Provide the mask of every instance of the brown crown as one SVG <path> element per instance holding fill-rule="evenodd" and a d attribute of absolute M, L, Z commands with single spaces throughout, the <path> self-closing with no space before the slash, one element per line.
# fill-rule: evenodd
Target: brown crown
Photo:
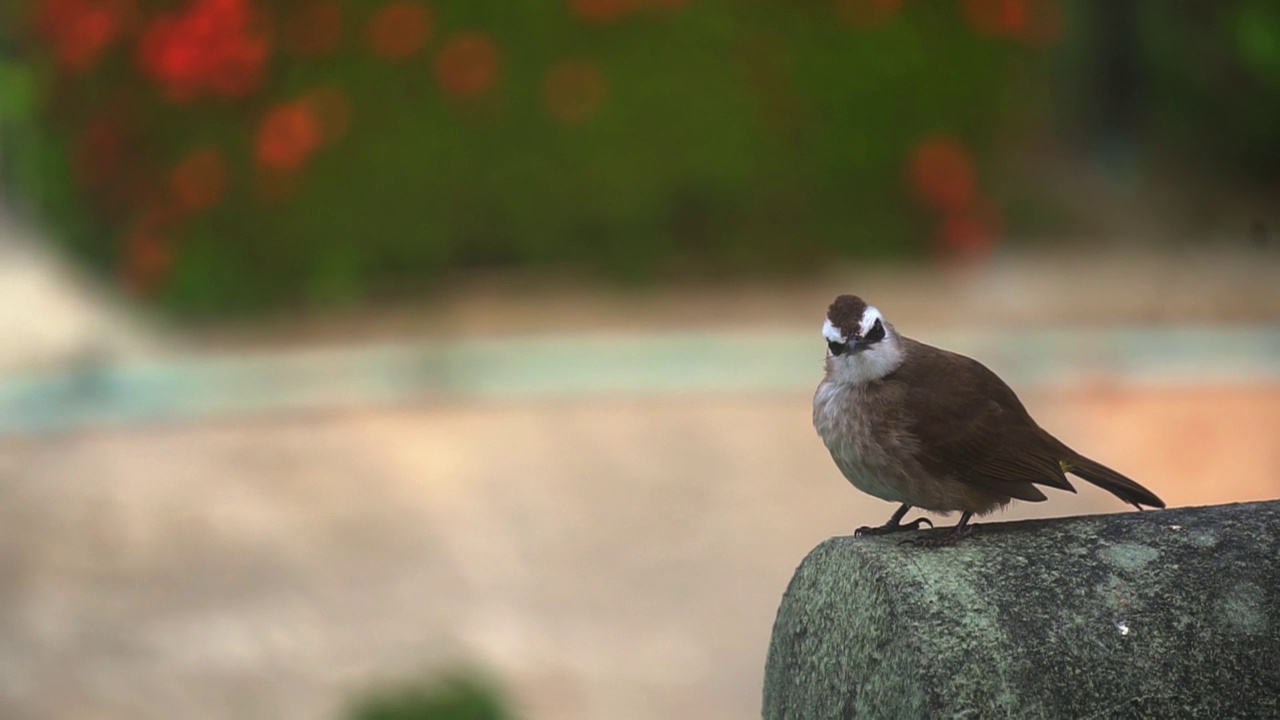
<path fill-rule="evenodd" d="M 859 334 L 863 314 L 867 307 L 866 303 L 859 297 L 852 295 L 840 295 L 833 301 L 828 310 L 827 317 L 840 331 L 847 338 L 851 338 Z"/>

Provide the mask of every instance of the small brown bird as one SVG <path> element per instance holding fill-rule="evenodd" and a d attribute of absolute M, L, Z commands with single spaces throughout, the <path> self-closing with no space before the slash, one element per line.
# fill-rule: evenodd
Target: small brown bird
<path fill-rule="evenodd" d="M 875 307 L 852 295 L 841 295 L 830 305 L 823 332 L 828 346 L 824 376 L 813 397 L 813 423 L 840 470 L 856 488 L 876 497 L 902 505 L 883 526 L 858 529 L 857 534 L 878 534 L 917 529 L 927 518 L 901 523 L 912 506 L 941 514 L 963 513 L 951 532 L 939 538 L 918 539 L 917 544 L 949 544 L 971 533 L 970 518 L 994 511 L 1015 499 L 1036 502 L 1048 499 L 1036 485 L 1076 492 L 1065 473 L 1073 474 L 1136 506 L 1164 507 L 1166 503 L 1138 483 L 1078 453 L 1037 425 L 1015 394 L 997 375 L 976 360 L 900 336 Z"/>

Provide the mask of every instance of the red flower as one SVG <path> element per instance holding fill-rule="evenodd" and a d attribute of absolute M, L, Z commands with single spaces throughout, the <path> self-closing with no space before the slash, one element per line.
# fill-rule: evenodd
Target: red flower
<path fill-rule="evenodd" d="M 484 34 L 472 32 L 459 34 L 450 40 L 438 54 L 435 67 L 438 80 L 444 89 L 451 94 L 463 97 L 471 97 L 479 95 L 491 88 L 497 79 L 499 62 L 496 48 L 491 40 Z"/>
<path fill-rule="evenodd" d="M 42 34 L 53 46 L 56 57 L 63 66 L 74 72 L 81 72 L 93 66 L 104 52 L 120 35 L 125 7 L 117 0 L 45 0 L 39 10 L 39 27 Z"/>
<path fill-rule="evenodd" d="M 564 60 L 550 69 L 544 82 L 543 95 L 549 112 L 564 124 L 578 124 L 588 119 L 599 110 L 607 91 L 604 76 L 595 64 L 584 60 Z"/>
<path fill-rule="evenodd" d="M 918 143 L 912 154 L 909 165 L 909 174 L 915 190 L 925 204 L 938 210 L 955 210 L 969 206 L 976 195 L 976 182 L 972 161 L 964 147 L 951 137 L 937 136 Z"/>
<path fill-rule="evenodd" d="M 966 19 L 976 31 L 991 36 L 1016 38 L 1035 44 L 1046 45 L 1057 41 L 1062 34 L 1063 14 L 1057 0 L 963 0 L 963 7 Z"/>
<path fill-rule="evenodd" d="M 215 53 L 211 53 L 211 58 L 216 58 L 208 67 L 208 85 L 214 93 L 227 97 L 243 97 L 253 92 L 261 84 L 263 71 L 269 51 L 265 38 L 241 38 L 226 43 Z"/>
<path fill-rule="evenodd" d="M 249 94 L 260 84 L 269 49 L 267 38 L 246 0 L 195 0 L 185 12 L 158 17 L 147 27 L 139 44 L 138 58 L 143 70 L 162 85 L 167 95 L 175 101 L 190 100 L 207 93 L 233 97 Z"/>
<path fill-rule="evenodd" d="M 397 61 L 407 60 L 421 50 L 429 37 L 431 26 L 431 19 L 426 9 L 420 4 L 406 0 L 398 0 L 382 7 L 369 21 L 365 29 L 366 40 L 376 55 L 388 60 Z"/>
<path fill-rule="evenodd" d="M 266 169 L 278 171 L 290 171 L 300 168 L 322 141 L 322 128 L 310 105 L 304 102 L 292 102 L 278 105 L 271 109 L 261 122 L 257 136 L 256 153 L 257 162 Z"/>
<path fill-rule="evenodd" d="M 204 147 L 190 152 L 174 169 L 170 175 L 170 187 L 172 198 L 180 209 L 192 212 L 204 210 L 214 206 L 222 197 L 226 189 L 228 172 L 226 162 L 223 156 L 216 148 Z"/>

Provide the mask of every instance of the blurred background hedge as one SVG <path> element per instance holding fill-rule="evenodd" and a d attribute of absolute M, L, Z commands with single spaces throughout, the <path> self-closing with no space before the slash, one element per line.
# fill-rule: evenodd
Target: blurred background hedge
<path fill-rule="evenodd" d="M 407 682 L 394 686 L 388 685 L 367 691 L 352 701 L 343 716 L 347 720 L 511 720 L 514 716 L 504 691 L 486 674 L 472 669 L 458 670 L 416 682 Z"/>
<path fill-rule="evenodd" d="M 7 56 L 0 70 L 3 180 L 20 204 L 85 260 L 138 295 L 185 316 L 236 313 L 286 306 L 343 303 L 425 291 L 451 272 L 475 267 L 572 265 L 619 279 L 800 269 L 831 258 L 987 252 L 1006 230 L 1029 221 L 1034 202 L 1000 165 L 1048 128 L 1083 145 L 1144 140 L 1137 153 L 1156 148 L 1263 184 L 1274 182 L 1280 144 L 1280 6 L 1270 0 L 1168 5 L 1157 1 L 979 0 L 295 0 L 15 0 L 1 19 Z"/>

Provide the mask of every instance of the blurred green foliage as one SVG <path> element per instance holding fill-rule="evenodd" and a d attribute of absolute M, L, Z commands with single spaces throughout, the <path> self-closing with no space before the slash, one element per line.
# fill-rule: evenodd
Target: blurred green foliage
<path fill-rule="evenodd" d="M 1239 168 L 1255 176 L 1273 173 L 1280 162 L 1280 54 L 1280 6 L 1267 0 L 1241 0 L 1168 16 L 1149 2 L 1144 8 L 1145 66 L 1152 78 L 1147 110 L 1154 132 L 1195 159 L 1219 167 Z"/>
<path fill-rule="evenodd" d="M 149 267 L 165 267 L 154 296 L 169 308 L 187 315 L 253 311 L 291 303 L 329 304 L 426 289 L 460 267 L 573 264 L 613 278 L 634 280 L 676 273 L 718 274 L 807 267 L 830 258 L 920 254 L 936 239 L 940 219 L 919 204 L 907 180 L 912 151 L 932 136 L 952 137 L 975 159 L 980 193 L 993 194 L 996 156 L 1016 145 L 1041 111 L 1038 87 L 1047 80 L 1045 38 L 997 26 L 1034 23 L 1039 7 L 1066 17 L 1066 42 L 1056 52 L 1068 117 L 1091 113 L 1100 76 L 1092 34 L 1105 22 L 1107 1 L 1059 0 L 596 0 L 411 0 L 427 12 L 426 41 L 403 58 L 390 59 L 370 46 L 369 25 L 388 3 L 339 0 L 338 42 L 331 52 L 307 55 L 292 51 L 285 39 L 307 8 L 330 0 L 244 1 L 266 17 L 268 51 L 261 82 L 250 94 L 174 101 L 142 67 L 138 49 L 149 22 L 206 0 L 136 0 L 136 20 L 88 67 L 67 71 L 38 27 L 43 7 L 114 0 L 17 0 L 5 43 L 18 51 L 0 75 L 6 177 L 73 248 L 106 273 L 123 274 L 173 169 L 196 148 L 213 148 L 225 158 L 226 184 L 211 207 L 159 224 Z M 1167 150 L 1270 182 L 1280 161 L 1280 6 L 1273 0 L 1180 4 L 1134 0 L 1140 20 L 1133 42 L 1144 133 Z M 339 93 L 350 113 L 345 135 L 314 150 L 291 175 L 264 179 L 258 154 L 264 120 L 277 108 L 319 89 Z M 470 92 L 450 91 L 439 66 L 456 39 L 479 35 L 494 52 L 494 73 Z M 121 160 L 107 181 L 88 187 L 78 171 L 89 128 L 106 119 L 123 134 Z M 567 65 L 568 88 L 558 98 L 549 85 Z"/>
<path fill-rule="evenodd" d="M 1058 52 L 1059 68 L 1054 76 L 1062 100 L 1056 112 L 1063 122 L 1083 126 L 1087 134 L 1105 136 L 1116 131 L 1100 116 L 1108 105 L 1101 96 L 1119 73 L 1130 75 L 1130 127 L 1123 128 L 1139 152 L 1173 157 L 1195 169 L 1215 173 L 1228 181 L 1268 187 L 1280 179 L 1280 4 L 1272 0 L 1231 0 L 1209 3 L 1168 3 L 1161 0 L 1074 0 L 1066 5 L 1070 13 L 1069 32 Z M 1135 19 L 1132 37 L 1122 37 L 1128 68 L 1109 65 L 1107 54 L 1116 50 L 1098 41 L 1121 7 Z"/>
<path fill-rule="evenodd" d="M 716 274 L 804 267 L 830 257 L 911 254 L 926 250 L 935 220 L 916 205 L 904 178 L 911 148 L 932 134 L 958 138 L 984 164 L 1018 115 L 1015 103 L 1032 79 L 1027 63 L 1041 53 L 1026 43 L 973 30 L 958 0 L 819 2 L 700 0 L 644 3 L 608 22 L 574 15 L 590 1 L 426 2 L 430 29 L 424 49 L 404 61 L 392 62 L 370 50 L 367 27 L 383 3 L 341 1 L 341 42 L 331 55 L 300 57 L 280 42 L 304 0 L 264 5 L 273 28 L 263 83 L 247 96 L 174 101 L 141 69 L 139 29 L 115 42 L 86 70 L 66 72 L 37 32 L 42 2 L 27 0 L 25 56 L 37 84 L 37 121 L 26 128 L 20 162 L 10 163 L 11 181 L 80 255 L 105 272 L 128 276 L 130 263 L 165 268 L 154 292 L 161 303 L 185 315 L 245 312 L 292 303 L 327 304 L 427 289 L 448 271 L 477 266 L 576 264 L 616 279 L 644 279 L 671 272 Z M 318 88 L 339 92 L 350 112 L 345 136 L 316 150 L 292 176 L 263 178 L 254 153 L 265 115 Z M 213 207 L 143 231 L 174 167 L 196 147 L 213 147 L 225 158 L 227 183 Z M 438 81 L 442 50 L 459 33 L 481 33 L 497 51 L 497 79 L 484 92 L 459 98 Z M 99 187 L 86 187 L 76 167 L 94 123 L 107 122 L 121 135 L 122 157 Z M 567 62 L 587 73 L 585 98 L 553 98 L 548 75 Z M 189 3 L 140 2 L 141 25 Z M 841 18 L 840 9 L 859 6 L 888 10 L 867 22 Z M 557 112 L 554 103 L 586 102 L 586 110 Z M 164 247 L 138 250 L 139 231 Z"/>
<path fill-rule="evenodd" d="M 456 673 L 428 683 L 376 690 L 356 701 L 345 715 L 348 720 L 509 720 L 513 717 L 497 687 L 472 673 Z"/>
<path fill-rule="evenodd" d="M 1037 202 L 994 166 L 1044 114 L 1043 83 L 1056 82 L 1059 118 L 1107 137 L 1105 88 L 1128 72 L 1140 143 L 1262 184 L 1273 182 L 1280 163 L 1280 5 L 1271 0 L 1169 5 L 1157 0 L 727 0 L 513 0 L 499 4 L 457 0 L 16 0 L 0 14 L 0 174 L 31 211 L 90 264 L 180 315 L 246 313 L 289 304 L 339 304 L 427 290 L 450 272 L 473 267 L 574 265 L 614 279 L 635 280 L 680 273 L 714 275 L 804 268 L 831 258 L 917 255 L 950 236 L 999 233 L 1001 206 L 1031 207 Z M 170 86 L 194 56 L 181 43 L 157 54 L 148 42 L 157 25 L 202 7 L 250 14 L 230 55 L 259 65 L 243 91 L 175 97 Z M 981 217 L 943 217 L 920 202 L 912 154 L 940 137 L 973 166 Z M 271 119 L 319 92 L 337 105 L 338 133 L 313 147 L 286 121 L 275 156 L 289 167 L 263 170 Z M 417 7 L 418 37 L 401 14 L 382 30 L 393 51 L 380 50 L 372 28 L 391 5 Z M 201 152 L 207 162 L 184 176 L 199 206 L 174 209 L 175 177 Z M 332 37 L 324 51 L 300 52 L 291 37 L 328 28 Z M 1122 6 L 1137 14 L 1131 38 L 1105 32 Z M 1137 59 L 1130 68 L 1106 64 L 1118 46 Z M 291 162 L 290 143 L 306 145 Z M 1055 32 L 1066 40 L 1049 52 Z"/>

